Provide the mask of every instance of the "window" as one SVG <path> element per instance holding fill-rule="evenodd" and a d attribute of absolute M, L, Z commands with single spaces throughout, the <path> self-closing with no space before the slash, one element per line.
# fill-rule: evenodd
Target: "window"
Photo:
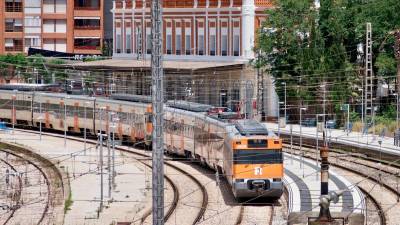
<path fill-rule="evenodd" d="M 6 12 L 22 12 L 22 0 L 6 0 L 5 2 L 5 6 Z"/>
<path fill-rule="evenodd" d="M 139 24 L 136 25 L 135 40 L 135 50 L 136 54 L 142 54 L 142 32 L 141 25 Z"/>
<path fill-rule="evenodd" d="M 147 54 L 151 54 L 152 50 L 152 41 L 151 34 L 148 33 L 146 36 L 147 36 L 146 41 L 146 52 Z"/>
<path fill-rule="evenodd" d="M 74 41 L 74 45 L 75 49 L 95 50 L 99 50 L 101 45 L 100 44 L 100 39 L 90 38 L 76 38 Z"/>
<path fill-rule="evenodd" d="M 75 18 L 74 23 L 74 24 L 75 29 L 91 29 L 93 30 L 100 29 L 100 19 L 85 19 Z"/>
<path fill-rule="evenodd" d="M 41 44 L 40 39 L 39 37 L 32 37 L 28 38 L 25 38 L 25 46 L 28 47 L 40 47 Z"/>
<path fill-rule="evenodd" d="M 15 51 L 19 52 L 23 51 L 23 40 L 21 39 L 6 39 L 5 46 L 5 51 Z"/>
<path fill-rule="evenodd" d="M 248 149 L 244 150 L 235 150 L 234 153 L 234 164 L 278 164 L 283 163 L 283 156 L 281 150 L 271 150 L 267 149 L 263 150 L 257 150 Z"/>
<path fill-rule="evenodd" d="M 234 41 L 233 46 L 234 56 L 239 56 L 240 48 L 240 39 L 239 35 L 234 35 Z"/>
<path fill-rule="evenodd" d="M 222 56 L 226 56 L 228 55 L 227 50 L 228 52 L 228 36 L 226 35 L 222 35 L 221 46 L 221 54 Z"/>
<path fill-rule="evenodd" d="M 210 54 L 211 56 L 215 56 L 216 54 L 216 35 L 211 35 L 210 38 Z"/>
<path fill-rule="evenodd" d="M 41 20 L 39 16 L 26 16 L 25 19 L 25 26 L 28 27 L 34 27 L 41 26 Z"/>
<path fill-rule="evenodd" d="M 176 55 L 180 55 L 181 53 L 181 46 L 182 42 L 181 38 L 181 34 L 177 34 L 175 40 L 176 51 Z"/>
<path fill-rule="evenodd" d="M 172 54 L 172 35 L 170 34 L 168 34 L 166 40 L 166 54 Z"/>
<path fill-rule="evenodd" d="M 121 35 L 122 34 L 117 34 L 116 37 L 116 53 L 121 53 L 122 46 Z"/>
<path fill-rule="evenodd" d="M 186 35 L 185 38 L 185 49 L 186 55 L 190 55 L 191 53 L 191 35 Z"/>
<path fill-rule="evenodd" d="M 25 0 L 25 5 L 23 6 L 28 7 L 41 7 L 41 1 L 35 0 Z"/>
<path fill-rule="evenodd" d="M 5 31 L 8 32 L 21 32 L 23 31 L 23 27 L 22 20 L 20 19 L 6 19 L 5 22 Z"/>
<path fill-rule="evenodd" d="M 125 52 L 129 54 L 132 53 L 132 39 L 131 28 L 127 28 L 126 31 L 126 37 L 125 41 L 126 48 Z"/>
<path fill-rule="evenodd" d="M 204 55 L 204 35 L 198 35 L 198 55 Z"/>

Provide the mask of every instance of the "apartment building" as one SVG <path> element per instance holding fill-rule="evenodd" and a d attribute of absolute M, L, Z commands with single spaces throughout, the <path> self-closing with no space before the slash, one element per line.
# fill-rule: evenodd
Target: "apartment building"
<path fill-rule="evenodd" d="M 266 18 L 265 9 L 272 7 L 272 0 L 169 0 L 163 2 L 163 45 L 164 59 L 169 60 L 228 61 L 247 61 L 254 57 L 253 48 L 257 29 Z M 113 44 L 113 58 L 150 58 L 151 50 L 151 14 L 150 10 L 151 0 L 115 0 L 113 4 Z"/>
<path fill-rule="evenodd" d="M 103 35 L 103 0 L 0 0 L 0 54 L 15 53 L 26 53 L 30 47 L 47 50 L 80 54 L 101 54 Z"/>

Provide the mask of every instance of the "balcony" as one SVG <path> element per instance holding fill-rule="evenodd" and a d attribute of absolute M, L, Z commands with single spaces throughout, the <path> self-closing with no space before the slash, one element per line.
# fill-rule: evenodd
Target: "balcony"
<path fill-rule="evenodd" d="M 23 29 L 22 20 L 16 19 L 6 19 L 5 22 L 5 32 L 23 32 Z"/>
<path fill-rule="evenodd" d="M 100 19 L 75 19 L 74 22 L 74 28 L 78 30 L 100 30 Z"/>
<path fill-rule="evenodd" d="M 5 11 L 8 12 L 22 12 L 22 7 L 23 9 L 22 2 L 18 1 L 20 2 L 13 0 L 6 0 L 5 5 Z"/>
<path fill-rule="evenodd" d="M 100 39 L 86 38 L 76 38 L 74 41 L 74 47 L 75 49 L 84 50 L 100 50 L 101 48 L 101 46 Z"/>
<path fill-rule="evenodd" d="M 100 1 L 98 0 L 75 0 L 74 3 L 74 9 L 77 10 L 100 10 Z"/>
<path fill-rule="evenodd" d="M 5 47 L 5 51 L 10 52 L 22 52 L 23 50 L 23 40 L 21 39 L 6 39 Z"/>

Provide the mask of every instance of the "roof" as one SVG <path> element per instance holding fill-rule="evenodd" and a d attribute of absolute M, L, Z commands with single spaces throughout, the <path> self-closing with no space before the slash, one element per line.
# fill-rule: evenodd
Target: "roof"
<path fill-rule="evenodd" d="M 268 130 L 260 123 L 254 120 L 238 120 L 237 122 L 236 120 L 235 126 L 242 136 L 243 135 L 268 135 Z"/>
<path fill-rule="evenodd" d="M 108 60 L 103 60 L 84 62 L 74 63 L 62 65 L 60 66 L 65 67 L 70 67 L 76 69 L 90 69 L 113 70 L 131 70 L 135 69 L 146 70 L 150 70 L 150 60 L 144 60 L 122 59 L 106 59 Z M 241 67 L 246 63 L 242 62 L 224 62 L 202 61 L 182 61 L 164 61 L 163 66 L 164 70 L 188 70 L 192 71 L 199 70 L 214 68 L 232 68 Z"/>

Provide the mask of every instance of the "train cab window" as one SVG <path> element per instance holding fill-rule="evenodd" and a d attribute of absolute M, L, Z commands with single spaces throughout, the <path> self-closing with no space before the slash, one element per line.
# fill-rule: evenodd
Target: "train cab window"
<path fill-rule="evenodd" d="M 282 151 L 278 150 L 235 150 L 234 153 L 234 164 L 278 164 L 283 163 L 283 158 Z"/>
<path fill-rule="evenodd" d="M 249 139 L 248 142 L 248 148 L 267 148 L 268 146 L 268 141 L 265 139 Z"/>

